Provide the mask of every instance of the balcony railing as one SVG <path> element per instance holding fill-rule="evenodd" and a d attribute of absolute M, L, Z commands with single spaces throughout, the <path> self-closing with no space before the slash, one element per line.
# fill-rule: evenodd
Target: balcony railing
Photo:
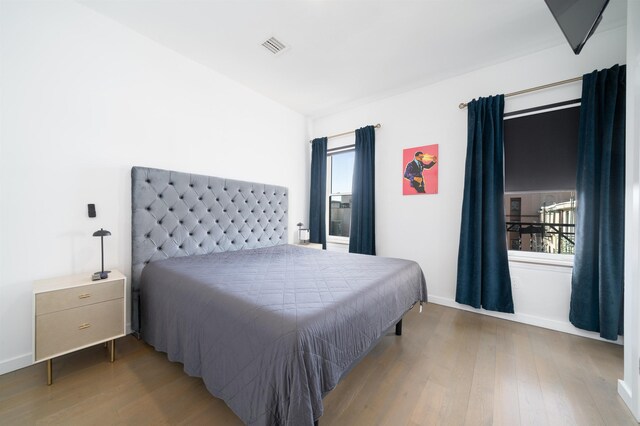
<path fill-rule="evenodd" d="M 551 223 L 529 222 L 510 221 L 506 223 L 506 229 L 508 233 L 518 233 L 519 248 L 509 247 L 513 249 L 523 250 L 522 246 L 522 238 L 524 234 L 529 236 L 530 247 L 524 250 L 529 251 L 570 254 L 573 254 L 575 249 L 575 224 L 559 223 Z"/>

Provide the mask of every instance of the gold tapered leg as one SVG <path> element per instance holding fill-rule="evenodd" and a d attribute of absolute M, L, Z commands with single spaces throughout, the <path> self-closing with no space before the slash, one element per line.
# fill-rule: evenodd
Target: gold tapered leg
<path fill-rule="evenodd" d="M 47 385 L 52 385 L 52 359 L 48 359 L 50 360 L 47 360 Z"/>
<path fill-rule="evenodd" d="M 110 361 L 112 364 L 115 360 L 115 339 L 112 339 L 110 343 Z"/>

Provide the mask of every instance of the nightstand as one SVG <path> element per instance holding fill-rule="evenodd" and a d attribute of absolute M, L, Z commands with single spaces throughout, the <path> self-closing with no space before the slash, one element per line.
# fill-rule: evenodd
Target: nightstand
<path fill-rule="evenodd" d="M 126 290 L 126 276 L 114 269 L 105 280 L 91 281 L 91 274 L 87 274 L 36 281 L 33 286 L 33 297 L 34 317 L 33 322 L 34 362 L 47 361 L 48 373 L 47 384 L 52 385 L 52 360 L 56 357 L 101 343 L 110 342 L 110 361 L 114 363 L 115 353 L 115 339 L 126 335 L 125 322 Z"/>
<path fill-rule="evenodd" d="M 322 250 L 322 244 L 318 243 L 312 243 L 302 244 L 298 243 L 297 246 L 309 248 L 314 249 Z"/>

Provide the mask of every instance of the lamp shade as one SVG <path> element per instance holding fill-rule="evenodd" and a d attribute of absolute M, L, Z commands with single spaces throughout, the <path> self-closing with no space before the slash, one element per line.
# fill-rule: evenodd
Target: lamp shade
<path fill-rule="evenodd" d="M 106 230 L 105 230 L 101 228 L 100 230 L 94 232 L 93 235 L 95 237 L 100 237 L 109 236 L 111 235 L 110 231 Z"/>

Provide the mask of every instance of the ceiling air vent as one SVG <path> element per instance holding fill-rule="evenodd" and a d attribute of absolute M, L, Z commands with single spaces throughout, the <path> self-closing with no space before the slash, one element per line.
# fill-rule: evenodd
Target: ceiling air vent
<path fill-rule="evenodd" d="M 287 46 L 279 40 L 274 37 L 272 37 L 262 43 L 263 48 L 264 47 L 272 53 L 275 54 L 281 53 L 283 51 L 287 49 Z"/>

